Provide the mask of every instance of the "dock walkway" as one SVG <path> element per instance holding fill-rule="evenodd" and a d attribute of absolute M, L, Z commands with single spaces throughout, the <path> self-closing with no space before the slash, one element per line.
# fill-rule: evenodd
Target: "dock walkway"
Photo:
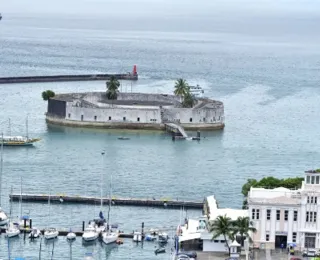
<path fill-rule="evenodd" d="M 203 201 L 189 201 L 165 199 L 154 199 L 130 198 L 119 198 L 114 196 L 112 198 L 112 202 L 117 205 L 137 206 L 154 207 L 182 208 L 181 207 L 193 209 L 203 209 Z M 57 195 L 50 195 L 50 201 L 53 202 L 74 203 L 78 203 L 99 204 L 101 199 L 98 197 L 85 196 L 69 195 L 59 194 Z M 12 201 L 19 201 L 21 195 L 22 201 L 29 202 L 47 202 L 49 198 L 49 195 L 43 194 L 10 194 L 9 196 Z M 109 198 L 103 198 L 103 204 L 109 204 Z"/>
<path fill-rule="evenodd" d="M 175 123 L 165 123 L 165 126 L 166 130 L 172 133 L 174 133 L 178 135 L 180 135 L 185 138 L 189 137 L 188 136 L 183 127 Z"/>

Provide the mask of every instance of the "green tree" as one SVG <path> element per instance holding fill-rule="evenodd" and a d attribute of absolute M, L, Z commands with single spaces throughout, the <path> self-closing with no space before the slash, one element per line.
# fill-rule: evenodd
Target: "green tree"
<path fill-rule="evenodd" d="M 175 85 L 175 87 L 174 94 L 178 96 L 185 97 L 186 94 L 189 93 L 189 88 L 188 84 L 185 79 L 179 78 L 181 79 L 176 80 Z"/>
<path fill-rule="evenodd" d="M 212 240 L 213 240 L 222 235 L 224 238 L 226 245 L 228 247 L 229 255 L 230 253 L 230 247 L 228 241 L 229 239 L 234 240 L 234 235 L 233 237 L 234 230 L 234 226 L 232 221 L 231 218 L 230 218 L 225 215 L 223 216 L 218 216 L 214 221 L 210 223 L 209 227 L 209 231 L 212 232 L 213 232 Z"/>
<path fill-rule="evenodd" d="M 183 99 L 182 106 L 185 108 L 192 108 L 194 106 L 195 102 L 194 96 L 190 94 L 189 90 L 184 96 Z"/>
<path fill-rule="evenodd" d="M 246 197 L 248 194 L 250 190 L 250 188 L 255 186 L 258 182 L 256 179 L 248 179 L 246 183 L 242 186 L 242 194 Z"/>
<path fill-rule="evenodd" d="M 120 84 L 118 80 L 113 76 L 112 76 L 109 81 L 108 80 L 106 84 L 107 90 L 106 94 L 108 99 L 113 99 L 111 100 L 117 99 L 117 95 Z"/>
<path fill-rule="evenodd" d="M 42 92 L 42 96 L 43 100 L 47 101 L 51 98 L 55 96 L 55 93 L 54 92 L 50 90 L 47 90 Z"/>
<path fill-rule="evenodd" d="M 254 222 L 250 221 L 249 217 L 238 217 L 233 223 L 233 228 L 234 228 L 233 232 L 233 236 L 236 237 L 238 234 L 240 237 L 240 243 L 242 247 L 244 245 L 244 241 L 246 237 L 248 238 L 249 242 L 252 242 L 252 240 L 249 234 L 250 232 L 254 233 L 257 232 L 256 228 L 253 227 L 253 223 Z"/>

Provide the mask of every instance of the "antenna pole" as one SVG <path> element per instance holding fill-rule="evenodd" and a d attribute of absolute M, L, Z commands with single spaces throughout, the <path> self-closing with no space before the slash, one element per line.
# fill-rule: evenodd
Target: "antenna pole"
<path fill-rule="evenodd" d="M 4 144 L 3 136 L 3 132 L 1 135 L 2 138 L 1 143 L 1 151 L 0 166 L 0 206 L 1 208 L 2 194 L 2 180 L 3 164 L 3 142 Z"/>

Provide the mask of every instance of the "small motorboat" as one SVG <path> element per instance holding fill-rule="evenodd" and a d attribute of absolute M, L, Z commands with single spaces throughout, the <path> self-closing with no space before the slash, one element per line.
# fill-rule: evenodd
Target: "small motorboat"
<path fill-rule="evenodd" d="M 130 138 L 128 137 L 118 137 L 118 140 L 130 140 Z"/>
<path fill-rule="evenodd" d="M 0 208 L 0 226 L 2 226 L 6 225 L 9 221 L 9 219 L 6 213 Z"/>
<path fill-rule="evenodd" d="M 74 241 L 76 238 L 76 234 L 73 232 L 72 232 L 71 228 L 70 230 L 66 237 L 68 241 Z"/>
<path fill-rule="evenodd" d="M 83 240 L 87 242 L 96 240 L 99 236 L 99 231 L 98 233 L 94 225 L 90 224 L 84 231 L 83 235 L 82 236 Z"/>
<path fill-rule="evenodd" d="M 159 233 L 158 236 L 158 242 L 161 243 L 167 243 L 169 238 L 169 236 L 167 234 L 167 233 L 162 232 L 164 233 Z"/>
<path fill-rule="evenodd" d="M 44 235 L 45 239 L 47 239 L 48 240 L 57 238 L 59 234 L 58 230 L 55 228 L 49 228 L 45 230 Z"/>
<path fill-rule="evenodd" d="M 164 247 L 161 247 L 155 250 L 155 255 L 163 253 L 167 252 L 166 251 Z"/>
<path fill-rule="evenodd" d="M 145 240 L 148 241 L 155 241 L 156 240 L 156 236 L 148 234 L 147 236 L 146 234 Z"/>
<path fill-rule="evenodd" d="M 141 232 L 135 231 L 133 234 L 133 241 L 136 242 L 141 242 L 142 240 L 142 236 Z"/>
<path fill-rule="evenodd" d="M 36 228 L 33 228 L 29 234 L 28 237 L 31 239 L 39 238 L 42 234 L 40 230 Z"/>
<path fill-rule="evenodd" d="M 20 230 L 19 227 L 11 223 L 9 223 L 8 228 L 6 230 L 6 237 L 10 238 L 13 237 L 18 236 L 20 234 Z"/>

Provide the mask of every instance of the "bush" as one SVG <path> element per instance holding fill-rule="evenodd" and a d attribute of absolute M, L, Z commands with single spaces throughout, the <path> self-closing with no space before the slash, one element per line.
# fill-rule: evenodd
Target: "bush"
<path fill-rule="evenodd" d="M 50 90 L 47 90 L 42 92 L 42 96 L 43 100 L 44 100 L 46 101 L 55 96 L 55 93 L 54 92 Z"/>

